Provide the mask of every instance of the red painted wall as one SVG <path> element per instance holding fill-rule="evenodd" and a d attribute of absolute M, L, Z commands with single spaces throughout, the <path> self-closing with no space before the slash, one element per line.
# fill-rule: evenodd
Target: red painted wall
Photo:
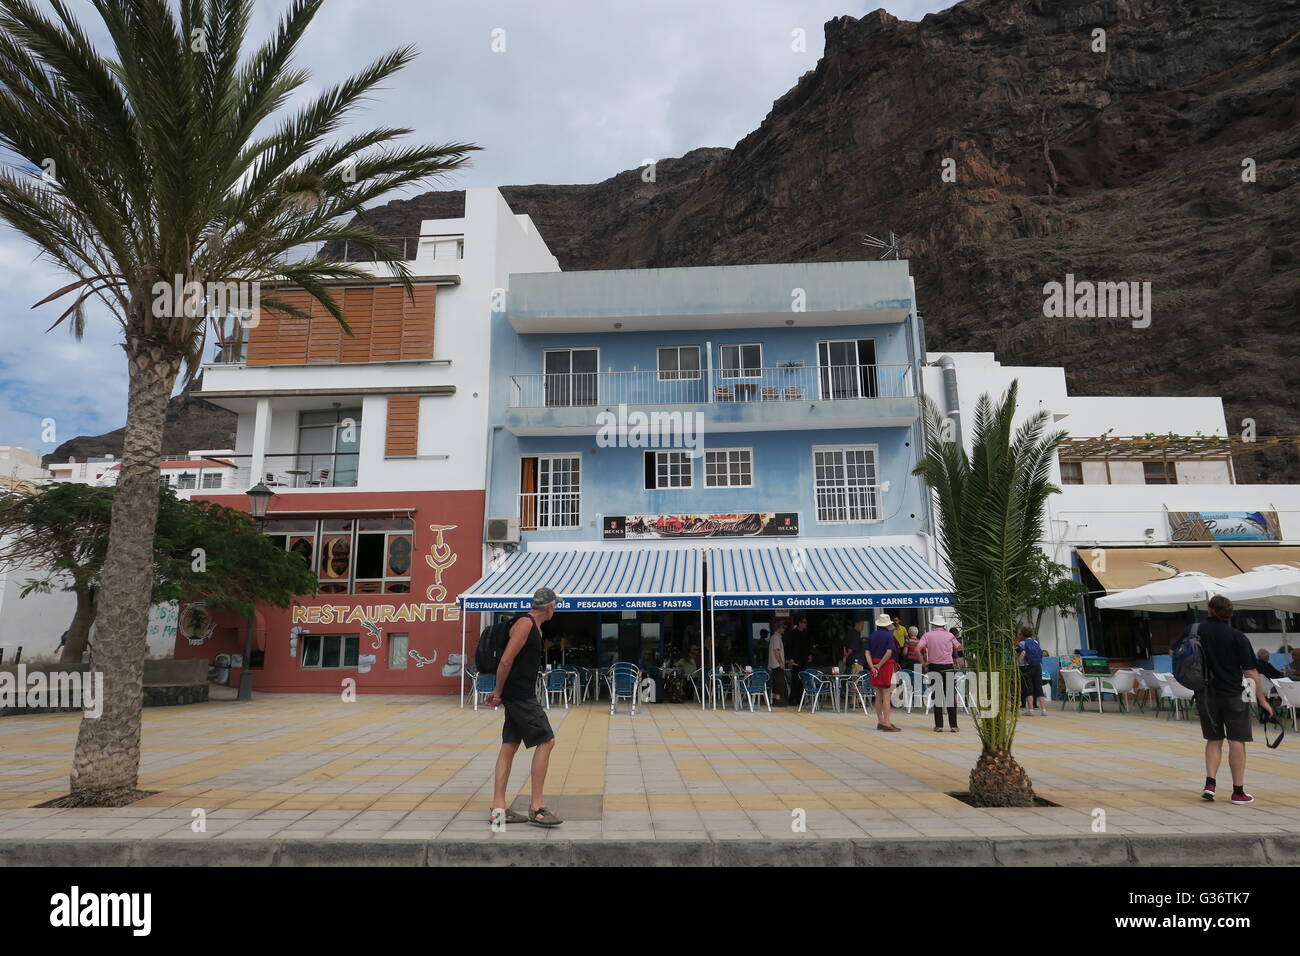
<path fill-rule="evenodd" d="M 355 679 L 357 692 L 388 693 L 460 693 L 459 669 L 453 656 L 460 654 L 462 623 L 456 597 L 481 577 L 484 494 L 483 490 L 438 492 L 388 492 L 326 491 L 279 495 L 272 502 L 267 518 L 310 518 L 322 512 L 337 512 L 320 517 L 347 518 L 346 510 L 411 509 L 414 526 L 410 593 L 404 594 L 328 594 L 299 597 L 289 609 L 260 606 L 255 629 L 255 647 L 265 649 L 264 665 L 253 671 L 253 689 L 269 692 L 295 691 L 340 693 L 345 678 Z M 366 674 L 356 667 L 328 669 L 302 667 L 303 634 L 359 634 L 360 655 L 374 654 L 376 659 Z M 175 657 L 212 659 L 219 653 L 243 654 L 246 630 L 242 616 L 218 611 L 212 635 L 197 645 L 178 632 Z M 389 668 L 389 633 L 409 634 L 409 652 L 403 669 Z M 247 512 L 245 495 L 203 495 L 205 499 Z M 479 614 L 470 614 L 468 646 L 476 644 Z M 291 641 L 294 627 L 302 628 L 295 646 Z M 239 670 L 232 670 L 231 685 L 238 683 Z M 362 626 L 363 619 L 373 625 L 374 631 Z M 181 601 L 182 616 L 188 602 Z"/>

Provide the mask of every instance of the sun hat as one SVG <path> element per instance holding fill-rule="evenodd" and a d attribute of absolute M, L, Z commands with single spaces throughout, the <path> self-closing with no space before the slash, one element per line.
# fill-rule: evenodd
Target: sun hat
<path fill-rule="evenodd" d="M 883 628 L 888 627 L 892 624 L 892 619 L 888 614 L 882 613 L 875 618 L 875 626 Z"/>
<path fill-rule="evenodd" d="M 552 589 L 543 587 L 537 590 L 533 596 L 532 601 L 532 608 L 535 610 L 540 610 L 553 605 L 557 602 L 557 597 L 555 593 Z"/>

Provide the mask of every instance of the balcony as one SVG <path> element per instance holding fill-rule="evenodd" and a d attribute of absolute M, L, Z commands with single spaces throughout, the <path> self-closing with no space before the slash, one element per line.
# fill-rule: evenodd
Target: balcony
<path fill-rule="evenodd" d="M 221 455 L 222 459 L 234 463 L 237 469 L 233 481 L 229 482 L 230 487 L 242 490 L 252 487 L 260 481 L 275 490 L 330 488 L 349 488 L 357 486 L 359 452 L 311 453 L 268 453 L 264 455 L 262 469 L 257 475 L 252 472 L 252 454 Z"/>
<path fill-rule="evenodd" d="M 522 493 L 518 494 L 519 502 L 520 530 L 525 531 L 544 529 L 577 528 L 580 522 L 580 492 L 569 492 L 543 493 Z"/>
<path fill-rule="evenodd" d="M 623 406 L 654 406 L 657 410 L 705 414 L 710 429 L 732 431 L 909 426 L 917 419 L 918 410 L 911 366 L 901 365 L 791 366 L 671 371 L 654 370 L 550 374 L 530 373 L 512 375 L 507 426 L 518 435 L 547 435 L 594 433 L 602 424 L 601 413 Z"/>

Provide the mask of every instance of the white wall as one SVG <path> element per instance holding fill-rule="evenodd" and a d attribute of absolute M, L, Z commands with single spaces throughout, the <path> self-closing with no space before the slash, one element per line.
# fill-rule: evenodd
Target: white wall
<path fill-rule="evenodd" d="M 0 645 L 5 647 L 4 661 L 11 662 L 15 647 L 23 646 L 23 659 L 52 656 L 57 648 L 62 633 L 70 627 L 76 610 L 76 598 L 74 594 L 56 589 L 47 594 L 34 594 L 24 598 L 19 595 L 29 578 L 44 576 L 40 572 L 19 568 L 0 572 Z"/>

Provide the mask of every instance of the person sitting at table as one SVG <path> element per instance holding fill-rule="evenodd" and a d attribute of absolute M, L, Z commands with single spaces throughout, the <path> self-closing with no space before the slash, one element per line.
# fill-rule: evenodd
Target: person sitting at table
<path fill-rule="evenodd" d="M 1283 670 L 1285 677 L 1292 680 L 1300 680 L 1300 648 L 1293 648 L 1291 652 L 1292 660 Z"/>
<path fill-rule="evenodd" d="M 1258 664 L 1257 669 L 1261 675 L 1270 679 L 1275 679 L 1284 677 L 1283 672 L 1278 669 L 1271 663 L 1269 653 L 1265 648 L 1260 648 L 1257 653 Z"/>
<path fill-rule="evenodd" d="M 898 644 L 893 631 L 892 621 L 888 615 L 881 613 L 876 620 L 876 628 L 867 640 L 868 662 L 871 672 L 870 684 L 877 690 L 875 697 L 875 708 L 878 720 L 877 731 L 898 732 L 902 729 L 892 725 L 890 693 L 896 668 Z"/>

